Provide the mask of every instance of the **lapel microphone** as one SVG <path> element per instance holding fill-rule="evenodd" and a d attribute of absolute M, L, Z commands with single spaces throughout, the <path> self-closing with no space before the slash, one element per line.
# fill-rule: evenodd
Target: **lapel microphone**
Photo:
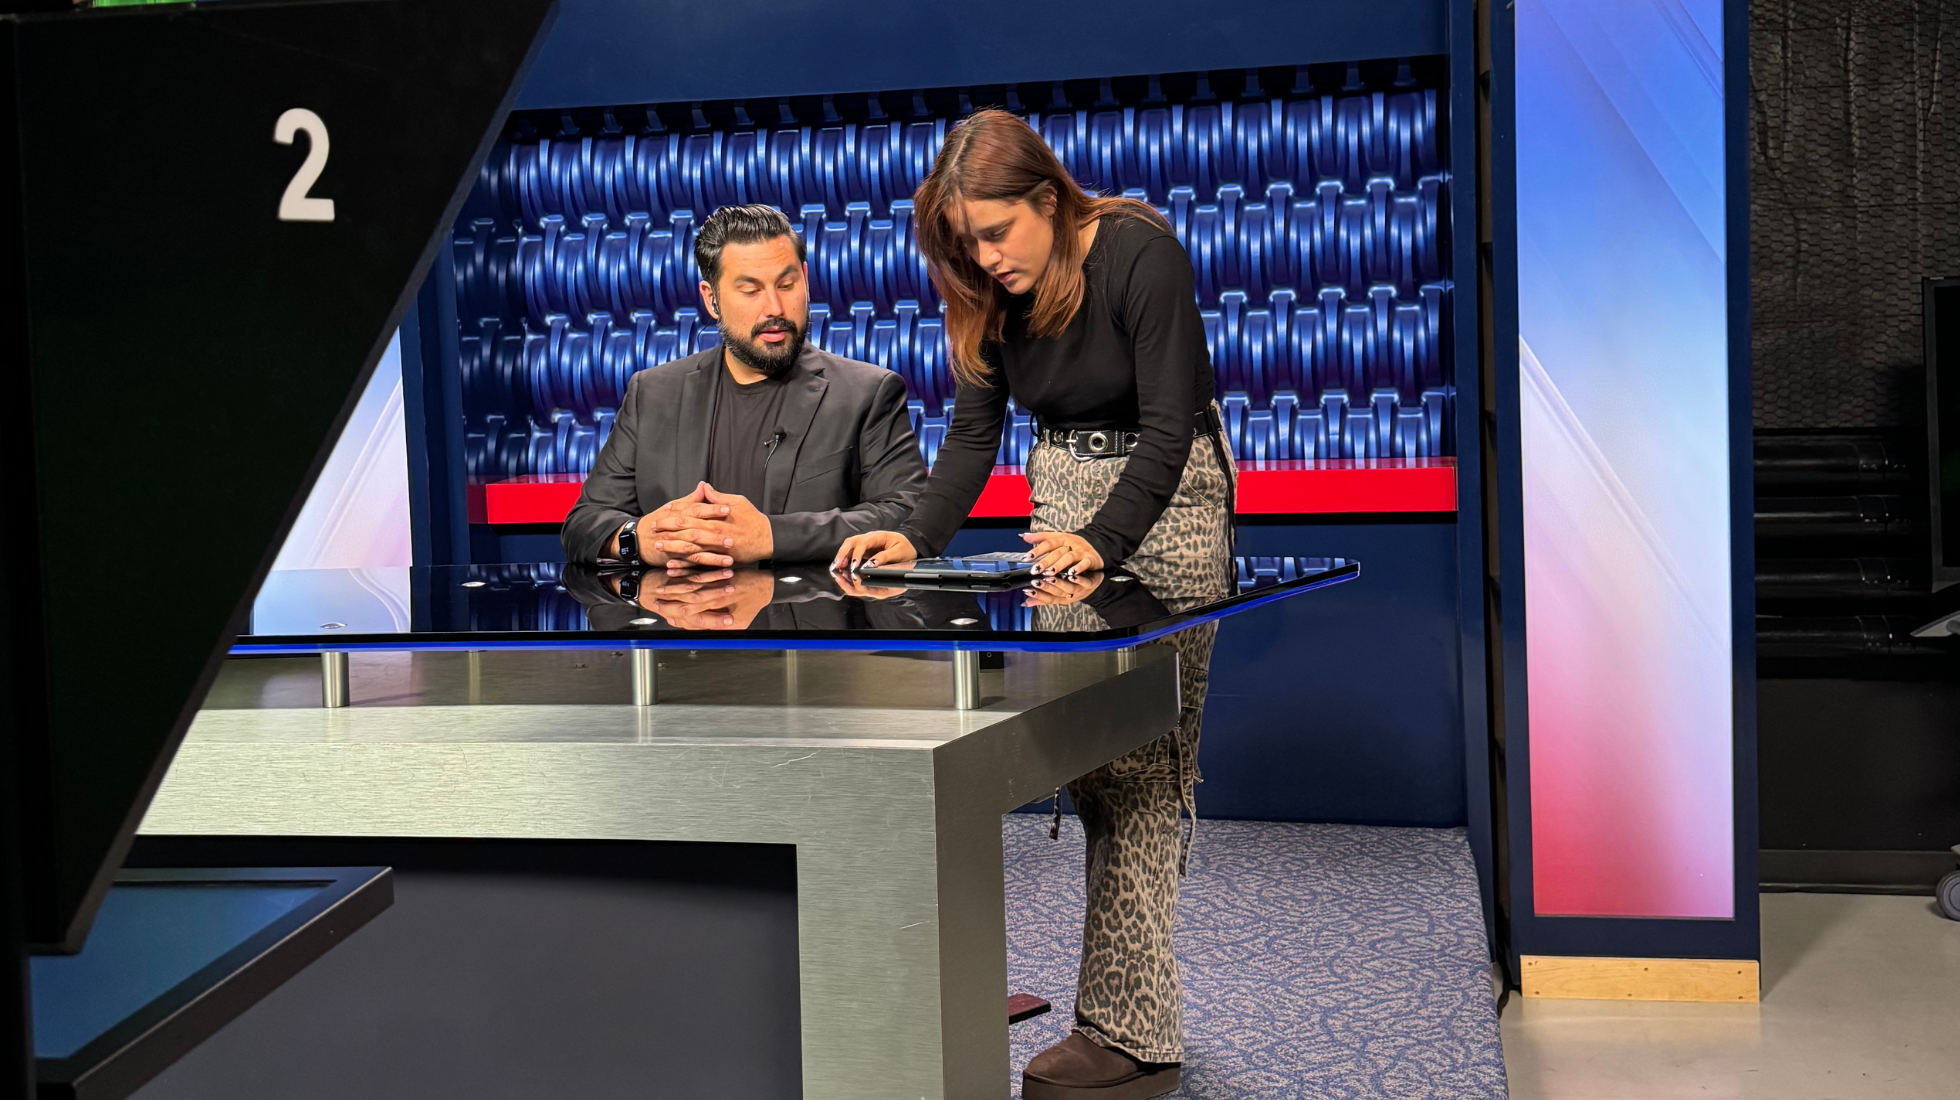
<path fill-rule="evenodd" d="M 770 439 L 766 441 L 764 445 L 772 458 L 774 449 L 784 440 L 786 434 L 785 430 L 779 426 Z"/>

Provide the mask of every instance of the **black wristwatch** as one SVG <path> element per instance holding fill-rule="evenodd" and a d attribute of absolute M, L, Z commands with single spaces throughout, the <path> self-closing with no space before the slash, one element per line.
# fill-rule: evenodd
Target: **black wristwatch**
<path fill-rule="evenodd" d="M 637 542 L 637 520 L 630 520 L 618 530 L 616 537 L 619 549 L 619 560 L 636 565 L 646 565 L 640 554 Z"/>
<path fill-rule="evenodd" d="M 637 604 L 639 591 L 643 574 L 641 570 L 635 568 L 618 578 L 618 593 L 622 599 L 629 603 Z"/>

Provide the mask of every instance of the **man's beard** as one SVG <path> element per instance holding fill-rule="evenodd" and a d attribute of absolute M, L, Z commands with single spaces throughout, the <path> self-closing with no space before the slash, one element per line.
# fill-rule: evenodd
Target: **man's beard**
<path fill-rule="evenodd" d="M 771 379 L 780 379 L 791 370 L 804 344 L 805 330 L 785 317 L 777 316 L 762 319 L 754 326 L 746 339 L 736 337 L 722 320 L 717 322 L 722 344 L 743 364 Z M 762 344 L 758 338 L 767 331 L 785 331 L 789 334 L 782 343 L 775 345 Z"/>

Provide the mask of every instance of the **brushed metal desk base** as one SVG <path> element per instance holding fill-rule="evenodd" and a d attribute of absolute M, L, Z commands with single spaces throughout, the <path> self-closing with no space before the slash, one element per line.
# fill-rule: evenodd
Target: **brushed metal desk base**
<path fill-rule="evenodd" d="M 458 706 L 205 710 L 194 722 L 141 828 L 150 835 L 477 837 L 774 843 L 796 845 L 804 1096 L 816 1100 L 1000 1100 L 1010 1094 L 1001 816 L 1172 729 L 1178 713 L 1177 662 L 1168 646 L 1148 646 L 1119 660 L 1114 654 L 1016 654 L 1002 680 L 1005 697 L 970 711 L 880 704 L 877 687 L 865 687 L 862 705 Z M 862 677 L 868 685 L 895 679 L 882 672 Z"/>
<path fill-rule="evenodd" d="M 632 678 L 633 706 L 642 707 L 655 705 L 657 701 L 657 663 L 658 651 L 653 649 L 633 649 L 632 654 Z"/>
<path fill-rule="evenodd" d="M 981 654 L 977 651 L 957 650 L 952 653 L 953 670 L 953 705 L 955 709 L 963 711 L 979 709 L 982 701 L 981 686 Z"/>

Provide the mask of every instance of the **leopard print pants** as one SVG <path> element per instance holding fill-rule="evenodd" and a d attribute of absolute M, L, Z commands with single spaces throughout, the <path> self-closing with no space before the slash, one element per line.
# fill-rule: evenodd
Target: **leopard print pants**
<path fill-rule="evenodd" d="M 1180 978 L 1172 944 L 1177 892 L 1189 843 L 1180 836 L 1180 811 L 1189 810 L 1196 828 L 1194 793 L 1200 727 L 1216 624 L 1205 624 L 1170 636 L 1181 662 L 1181 714 L 1175 730 L 1069 784 L 1069 791 L 1086 836 L 1086 908 L 1075 1011 L 1077 1028 L 1093 1041 L 1148 1062 L 1182 1061 Z M 1220 597 L 1228 592 L 1229 520 L 1225 505 L 1236 475 L 1223 466 L 1210 440 L 1198 439 L 1171 503 L 1126 564 L 1174 611 Z M 1079 530 L 1090 522 L 1128 461 L 1122 458 L 1077 461 L 1063 449 L 1042 443 L 1035 446 L 1027 467 L 1034 507 L 1031 527 L 1038 530 Z M 1091 608 L 1079 605 L 1036 609 L 1036 629 L 1100 629 L 1103 625 Z"/>

